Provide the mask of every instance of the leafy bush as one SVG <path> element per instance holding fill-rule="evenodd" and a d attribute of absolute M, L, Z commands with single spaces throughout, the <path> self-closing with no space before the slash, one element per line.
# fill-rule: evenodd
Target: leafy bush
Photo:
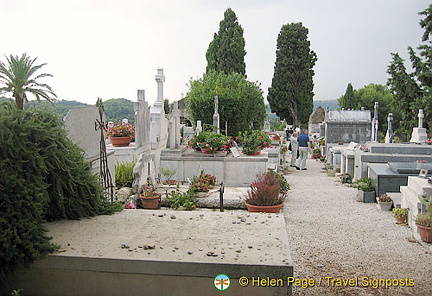
<path fill-rule="evenodd" d="M 362 178 L 353 183 L 353 187 L 357 187 L 356 188 L 365 192 L 371 192 L 375 191 L 375 187 L 373 184 L 372 179 L 368 178 Z"/>
<path fill-rule="evenodd" d="M 189 190 L 186 192 L 181 192 L 178 190 L 171 192 L 168 197 L 170 207 L 176 209 L 183 207 L 187 210 L 192 210 L 196 208 L 196 200 L 193 192 Z"/>
<path fill-rule="evenodd" d="M 35 111 L 20 111 L 12 104 L 3 102 L 0 106 L 0 240 L 0 281 L 19 264 L 28 265 L 35 260 L 53 251 L 55 247 L 45 235 L 45 229 L 42 222 L 67 218 L 76 219 L 111 212 L 112 208 L 105 200 L 97 176 L 93 175 L 89 163 L 85 161 L 83 151 L 66 137 L 66 133 L 62 126 L 60 119 L 49 112 L 41 110 Z"/>
<path fill-rule="evenodd" d="M 242 146 L 242 149 L 243 153 L 248 154 L 253 154 L 265 148 L 270 146 L 271 142 L 269 135 L 265 133 L 258 130 L 254 130 L 250 132 L 246 131 L 247 132 L 239 132 L 239 136 L 238 137 Z"/>

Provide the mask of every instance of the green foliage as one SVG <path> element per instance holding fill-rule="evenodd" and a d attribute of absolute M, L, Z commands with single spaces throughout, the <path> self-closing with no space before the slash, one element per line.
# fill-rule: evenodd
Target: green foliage
<path fill-rule="evenodd" d="M 337 101 L 339 101 L 339 105 L 341 108 L 350 109 L 356 109 L 357 107 L 357 102 L 355 97 L 354 94 L 353 88 L 351 83 L 349 83 L 346 90 L 345 94 Z"/>
<path fill-rule="evenodd" d="M 218 33 L 215 33 L 213 39 L 209 45 L 206 55 L 207 63 L 207 72 L 211 70 L 220 71 L 226 74 L 239 73 L 245 76 L 246 71 L 245 68 L 244 56 L 246 55 L 245 46 L 245 41 L 243 37 L 243 30 L 237 20 L 235 12 L 229 7 L 224 13 L 224 19 L 220 22 Z"/>
<path fill-rule="evenodd" d="M 24 108 L 24 104 L 27 100 L 27 95 L 32 94 L 39 102 L 41 98 L 51 101 L 56 96 L 52 89 L 49 85 L 43 83 L 39 83 L 40 78 L 51 77 L 51 74 L 44 73 L 34 76 L 36 72 L 46 65 L 46 63 L 39 65 L 33 65 L 38 58 L 31 59 L 25 52 L 21 57 L 10 55 L 9 58 L 6 56 L 7 63 L 0 62 L 0 82 L 7 85 L 0 88 L 0 92 L 10 92 L 15 99 L 16 107 L 22 111 Z"/>
<path fill-rule="evenodd" d="M 408 215 L 408 209 L 406 208 L 393 208 L 392 211 L 393 215 L 398 218 L 407 217 Z"/>
<path fill-rule="evenodd" d="M 371 192 L 375 191 L 375 187 L 374 186 L 371 178 L 361 178 L 353 183 L 353 187 L 357 187 L 356 188 L 365 192 Z"/>
<path fill-rule="evenodd" d="M 135 120 L 134 108 L 134 104 L 132 101 L 122 98 L 115 99 L 110 99 L 103 102 L 105 115 L 107 120 L 116 123 L 120 121 L 125 118 L 127 118 L 129 122 L 133 124 Z"/>
<path fill-rule="evenodd" d="M 432 3 L 428 8 L 418 14 L 425 17 L 420 21 L 420 25 L 425 31 L 422 37 L 422 44 L 417 47 L 418 53 L 411 47 L 407 47 L 413 70 L 414 72 L 408 73 L 403 60 L 398 53 L 392 53 L 392 60 L 387 71 L 390 76 L 387 83 L 394 97 L 391 108 L 392 106 L 395 121 L 400 125 L 395 127 L 398 132 L 398 136 L 404 140 L 408 140 L 409 135 L 411 134 L 412 128 L 416 126 L 417 120 L 418 109 L 422 108 L 425 112 L 425 116 L 424 121 L 432 128 L 432 97 L 431 93 L 432 83 L 432 48 L 431 44 L 432 12 Z"/>
<path fill-rule="evenodd" d="M 432 216 L 428 214 L 418 214 L 416 218 L 416 224 L 427 227 L 432 227 Z"/>
<path fill-rule="evenodd" d="M 227 121 L 228 135 L 233 136 L 237 135 L 239 131 L 245 131 L 250 129 L 251 125 L 256 129 L 262 129 L 265 116 L 265 108 L 263 96 L 259 84 L 247 81 L 242 75 L 237 73 L 225 74 L 222 72 L 208 71 L 202 79 L 196 80 L 190 82 L 190 89 L 187 95 L 187 106 L 189 115 L 193 121 L 201 120 L 203 124 L 212 124 L 214 111 L 214 97 L 217 95 L 219 99 L 219 110 L 221 127 L 225 126 Z"/>
<path fill-rule="evenodd" d="M 133 179 L 134 181 L 133 174 L 133 169 L 136 163 L 136 161 L 132 161 L 130 162 L 121 162 L 116 164 L 115 169 L 115 178 L 116 186 L 117 188 L 126 187 L 132 187 Z"/>
<path fill-rule="evenodd" d="M 208 148 L 214 151 L 223 150 L 227 150 L 231 145 L 230 137 L 220 134 L 213 132 L 208 131 L 204 131 L 199 134 L 195 136 L 189 141 L 188 146 L 193 149 L 199 149 Z"/>
<path fill-rule="evenodd" d="M 177 189 L 176 191 L 172 191 L 167 198 L 169 202 L 169 206 L 174 209 L 177 209 L 181 207 L 185 208 L 187 210 L 192 210 L 196 208 L 196 199 L 193 191 L 188 190 L 187 192 L 181 192 Z"/>
<path fill-rule="evenodd" d="M 202 169 L 199 176 L 193 176 L 192 181 L 189 188 L 191 192 L 208 192 L 210 188 L 212 188 L 216 183 L 216 177 L 210 174 L 205 174 L 203 170 Z"/>
<path fill-rule="evenodd" d="M 269 135 L 261 131 L 255 130 L 254 130 L 250 132 L 246 131 L 247 132 L 239 132 L 239 136 L 238 137 L 240 142 L 242 146 L 242 152 L 246 154 L 253 154 L 265 148 L 270 146 L 271 142 Z"/>
<path fill-rule="evenodd" d="M 169 106 L 169 101 L 168 99 L 164 99 L 164 112 L 165 114 L 169 114 L 171 111 L 170 104 Z"/>
<path fill-rule="evenodd" d="M 172 177 L 172 176 L 176 174 L 177 170 L 178 169 L 173 168 L 171 169 L 167 167 L 161 167 L 160 170 L 161 174 L 165 176 L 166 178 L 166 180 L 170 180 Z"/>
<path fill-rule="evenodd" d="M 313 68 L 317 60 L 317 56 L 310 48 L 310 43 L 307 38 L 308 33 L 308 29 L 300 23 L 291 23 L 283 26 L 278 36 L 277 42 L 276 59 L 272 84 L 269 90 L 267 99 L 270 104 L 272 111 L 276 113 L 281 119 L 285 119 L 288 124 L 293 124 L 298 127 L 302 123 L 307 123 L 313 108 L 313 80 L 314 72 Z"/>
<path fill-rule="evenodd" d="M 0 281 L 19 264 L 27 265 L 55 249 L 46 236 L 42 222 L 66 218 L 75 219 L 111 212 L 112 208 L 104 199 L 97 176 L 93 175 L 89 163 L 85 161 L 83 151 L 66 137 L 66 133 L 59 118 L 49 112 L 29 110 L 24 111 L 18 110 L 12 103 L 1 103 L 0 108 L 0 258 Z"/>

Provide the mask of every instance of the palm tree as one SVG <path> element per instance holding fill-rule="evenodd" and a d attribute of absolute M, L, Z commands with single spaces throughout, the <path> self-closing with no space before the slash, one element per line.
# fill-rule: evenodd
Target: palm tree
<path fill-rule="evenodd" d="M 0 61 L 0 84 L 5 84 L 6 86 L 0 88 L 0 93 L 5 92 L 11 92 L 13 97 L 15 98 L 16 105 L 18 109 L 23 110 L 24 108 L 24 101 L 27 101 L 27 93 L 33 94 L 39 102 L 41 97 L 51 102 L 52 102 L 51 94 L 55 98 L 57 97 L 49 85 L 37 83 L 37 80 L 44 77 L 52 77 L 52 75 L 46 73 L 40 74 L 33 78 L 36 71 L 46 65 L 46 63 L 39 65 L 33 65 L 37 58 L 32 59 L 24 53 L 21 58 L 17 56 L 10 55 L 10 57 L 5 56 L 7 60 L 7 64 Z"/>

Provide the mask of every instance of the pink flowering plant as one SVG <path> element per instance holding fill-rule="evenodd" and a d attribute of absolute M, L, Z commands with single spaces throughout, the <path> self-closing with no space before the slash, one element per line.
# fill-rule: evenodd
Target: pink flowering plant
<path fill-rule="evenodd" d="M 240 132 L 238 137 L 243 149 L 243 153 L 248 154 L 254 154 L 263 149 L 267 147 L 270 147 L 271 141 L 269 135 L 263 132 L 256 130 L 254 130 L 250 132 L 246 131 L 244 132 Z"/>
<path fill-rule="evenodd" d="M 134 138 L 135 136 L 135 127 L 133 124 L 127 123 L 119 123 L 118 125 L 114 125 L 113 127 L 108 128 L 107 133 L 107 137 L 129 137 Z"/>
<path fill-rule="evenodd" d="M 189 148 L 199 150 L 207 148 L 213 151 L 223 150 L 226 151 L 232 145 L 230 137 L 225 136 L 225 135 L 208 131 L 205 131 L 195 136 L 189 141 L 188 146 Z"/>

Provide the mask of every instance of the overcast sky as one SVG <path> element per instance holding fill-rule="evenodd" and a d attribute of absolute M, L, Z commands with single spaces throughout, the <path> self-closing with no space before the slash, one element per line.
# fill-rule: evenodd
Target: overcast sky
<path fill-rule="evenodd" d="M 370 83 L 385 84 L 388 77 L 386 71 L 391 58 L 390 52 L 398 52 L 408 61 L 407 46 L 417 47 L 421 40 L 422 30 L 418 24 L 420 17 L 417 13 L 429 7 L 430 1 L 418 0 L 229 0 L 158 0 L 0 0 L 0 19 L 2 23 L 0 54 L 0 59 L 5 62 L 5 54 L 20 55 L 25 52 L 32 57 L 38 57 L 37 64 L 48 63 L 42 70 L 55 76 L 46 80 L 60 98 L 94 104 L 96 99 L 125 98 L 135 101 L 138 88 L 146 91 L 146 100 L 152 103 L 156 100 L 157 90 L 155 76 L 159 67 L 163 67 L 166 78 L 163 96 L 172 102 L 188 92 L 188 79 L 201 77 L 206 67 L 205 53 L 228 6 L 234 10 L 243 29 L 246 43 L 246 70 L 249 80 L 260 82 L 266 98 L 273 74 L 275 59 L 276 41 L 282 25 L 293 22 L 302 22 L 309 30 L 310 48 L 317 53 L 318 59 L 315 69 L 315 100 L 337 99 L 344 93 L 349 82 L 356 90 Z"/>

